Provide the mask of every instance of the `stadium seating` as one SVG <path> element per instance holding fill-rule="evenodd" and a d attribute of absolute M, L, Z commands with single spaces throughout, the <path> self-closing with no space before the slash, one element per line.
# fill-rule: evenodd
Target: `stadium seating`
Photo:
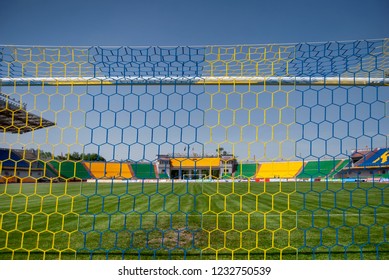
<path fill-rule="evenodd" d="M 171 161 L 171 166 L 174 168 L 198 168 L 202 168 L 219 167 L 220 165 L 220 158 L 172 158 Z"/>
<path fill-rule="evenodd" d="M 329 175 L 328 177 L 333 177 L 347 166 L 349 165 L 350 161 L 349 159 L 344 159 L 346 160 L 341 160 L 340 162 L 335 168 Z"/>
<path fill-rule="evenodd" d="M 44 176 L 47 178 L 51 178 L 58 177 L 58 171 L 50 162 L 46 162 L 40 161 L 40 164 L 43 166 L 44 170 Z"/>
<path fill-rule="evenodd" d="M 107 178 L 111 179 L 115 178 L 120 179 L 131 179 L 133 176 L 129 166 L 129 163 L 113 162 L 84 162 L 84 166 L 88 168 L 90 172 L 93 177 L 98 179 L 101 178 Z"/>
<path fill-rule="evenodd" d="M 87 170 L 86 169 L 81 162 L 67 161 L 53 161 L 55 160 L 48 162 L 46 169 L 46 173 L 55 170 L 58 176 L 64 179 L 87 179 L 91 177 Z M 49 176 L 47 175 L 47 177 L 51 177 Z"/>
<path fill-rule="evenodd" d="M 26 161 L 21 159 L 16 153 L 7 149 L 0 149 L 0 161 L 2 161 L 2 166 L 5 167 L 15 167 L 15 163 L 17 168 L 29 168 L 30 166 L 29 162 Z"/>
<path fill-rule="evenodd" d="M 301 169 L 303 165 L 302 162 L 265 162 L 260 165 L 258 173 L 256 174 L 256 178 L 292 178 L 296 177 L 296 176 Z"/>
<path fill-rule="evenodd" d="M 338 165 L 340 162 L 340 160 L 325 160 L 321 161 L 309 161 L 303 168 L 297 178 L 317 178 L 328 177 L 335 169 Z"/>
<path fill-rule="evenodd" d="M 165 173 L 160 173 L 159 175 L 159 179 L 169 179 L 169 175 Z"/>
<path fill-rule="evenodd" d="M 246 164 L 240 163 L 242 164 L 238 164 L 237 169 L 235 173 L 235 177 L 250 178 L 254 177 L 257 172 L 258 165 L 254 163 L 255 164 Z"/>
<path fill-rule="evenodd" d="M 138 179 L 156 179 L 156 176 L 154 166 L 152 163 L 132 163 L 131 166 L 134 173 L 134 176 Z"/>
<path fill-rule="evenodd" d="M 375 157 L 376 154 L 379 149 L 377 148 L 373 149 L 375 150 L 364 149 L 366 150 L 358 150 L 354 151 L 350 157 L 351 158 L 353 162 L 352 166 L 355 167 L 364 167 L 368 164 L 366 164 L 370 158 Z"/>
<path fill-rule="evenodd" d="M 32 168 L 30 162 L 27 161 L 21 158 L 18 154 L 11 150 L 7 149 L 0 149 L 0 174 L 2 178 L 0 182 L 5 183 L 3 182 L 8 181 L 9 183 L 22 181 L 25 182 L 33 182 L 37 181 L 34 178 L 30 177 Z M 22 170 L 24 171 L 19 174 L 18 173 Z M 3 170 L 7 170 L 4 173 Z"/>
<path fill-rule="evenodd" d="M 385 148 L 382 148 L 377 151 L 370 157 L 365 159 L 359 166 L 372 167 L 385 166 L 389 165 L 389 149 Z"/>

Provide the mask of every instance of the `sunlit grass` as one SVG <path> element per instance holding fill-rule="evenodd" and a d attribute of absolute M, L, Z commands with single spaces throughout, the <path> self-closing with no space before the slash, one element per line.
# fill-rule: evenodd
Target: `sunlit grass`
<path fill-rule="evenodd" d="M 207 182 L 172 183 L 110 183 L 94 183 L 71 182 L 67 183 L 0 184 L 0 259 L 389 259 L 389 244 L 387 239 L 389 228 L 389 185 L 365 183 L 285 182 L 280 183 L 230 182 L 211 183 Z"/>

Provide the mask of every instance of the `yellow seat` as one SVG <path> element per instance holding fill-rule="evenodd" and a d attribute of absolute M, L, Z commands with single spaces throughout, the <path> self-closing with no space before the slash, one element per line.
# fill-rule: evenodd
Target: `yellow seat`
<path fill-rule="evenodd" d="M 171 159 L 171 166 L 174 168 L 200 168 L 219 167 L 220 165 L 220 158 L 175 158 Z"/>
<path fill-rule="evenodd" d="M 259 170 L 256 175 L 256 178 L 292 178 L 296 177 L 298 173 L 301 169 L 304 163 L 300 162 L 267 162 L 261 164 Z"/>
<path fill-rule="evenodd" d="M 133 175 L 128 164 L 127 163 L 109 162 L 87 162 L 89 163 L 85 163 L 85 165 L 90 171 L 92 175 L 96 178 L 122 178 L 129 179 L 133 177 Z"/>

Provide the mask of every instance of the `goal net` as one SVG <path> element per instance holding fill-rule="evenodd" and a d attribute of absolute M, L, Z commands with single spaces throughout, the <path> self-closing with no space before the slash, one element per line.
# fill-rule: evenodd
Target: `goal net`
<path fill-rule="evenodd" d="M 388 145 L 389 39 L 338 42 L 254 45 L 175 47 L 66 47 L 0 46 L 0 259 L 389 259 L 389 149 Z"/>

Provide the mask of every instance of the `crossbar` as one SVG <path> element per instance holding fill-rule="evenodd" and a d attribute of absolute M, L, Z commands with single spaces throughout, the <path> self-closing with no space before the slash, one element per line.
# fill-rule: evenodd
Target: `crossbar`
<path fill-rule="evenodd" d="M 192 77 L 161 77 L 146 76 L 142 77 L 49 77 L 27 78 L 0 78 L 0 85 L 5 86 L 43 86 L 41 85 L 54 86 L 85 85 L 91 86 L 96 85 L 140 85 L 144 84 L 155 85 L 174 85 L 179 84 L 186 85 L 190 84 L 205 85 L 274 85 L 319 86 L 323 85 L 332 86 L 389 86 L 389 78 L 342 77 L 292 77 L 286 76 L 282 77 L 274 76 L 263 77 L 255 76 L 214 76 Z"/>

